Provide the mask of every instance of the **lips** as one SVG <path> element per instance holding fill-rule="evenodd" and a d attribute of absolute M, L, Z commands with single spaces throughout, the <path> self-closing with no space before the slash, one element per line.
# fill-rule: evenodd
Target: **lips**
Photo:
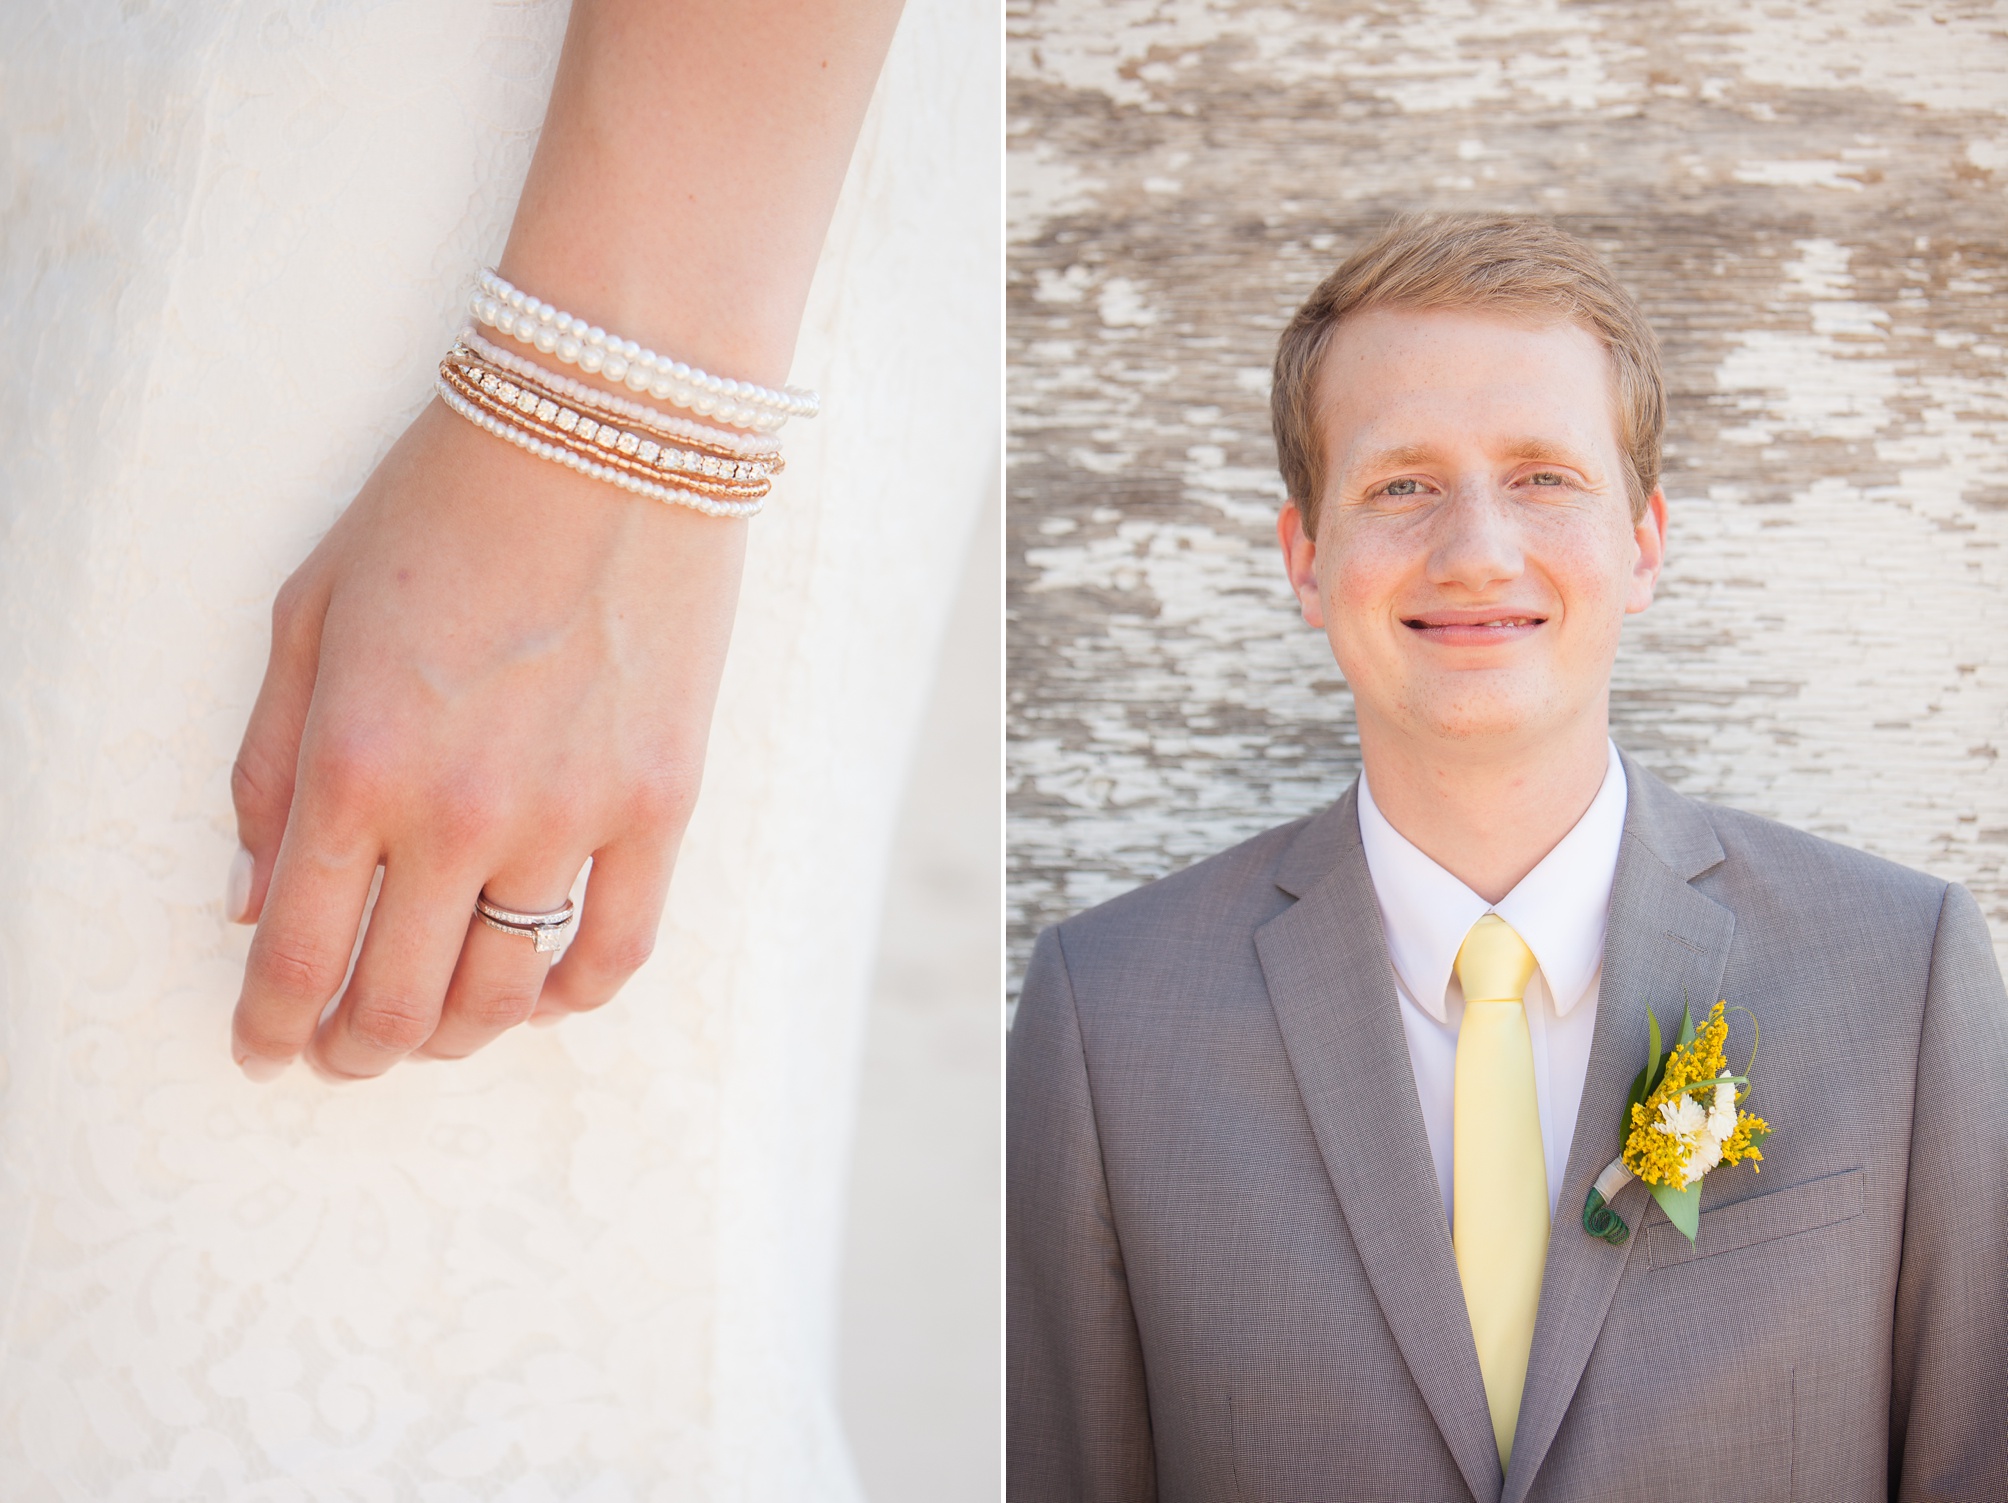
<path fill-rule="evenodd" d="M 1403 619 L 1403 624 L 1424 639 L 1446 646 L 1481 646 L 1501 644 L 1526 638 L 1545 624 L 1547 617 L 1536 613 L 1492 609 L 1486 610 L 1435 611 Z"/>

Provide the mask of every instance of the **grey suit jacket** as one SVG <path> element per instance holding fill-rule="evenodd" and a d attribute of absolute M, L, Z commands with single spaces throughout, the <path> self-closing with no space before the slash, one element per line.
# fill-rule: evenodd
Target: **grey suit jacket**
<path fill-rule="evenodd" d="M 1680 797 L 1627 757 L 1630 801 L 1613 890 L 1592 1055 L 1550 1247 L 1510 1472 L 1502 1476 L 1350 792 L 1331 808 L 1067 921 L 1040 938 L 1009 1045 L 1007 1489 L 1012 1500 L 1471 1500 L 2008 1499 L 2008 1003 L 1977 906 L 1966 890 L 1764 820 Z M 1692 1248 L 1635 1181 L 1615 1203 L 1634 1231 L 1615 1247 L 1579 1227 L 1587 1187 L 1618 1149 L 1624 1094 L 1644 1060 L 1647 1006 L 1676 1025 L 1684 998 L 1749 1006 L 1763 1029 L 1750 1106 L 1774 1125 L 1762 1162 L 1715 1170 L 1704 1182 L 1699 1240 Z"/>

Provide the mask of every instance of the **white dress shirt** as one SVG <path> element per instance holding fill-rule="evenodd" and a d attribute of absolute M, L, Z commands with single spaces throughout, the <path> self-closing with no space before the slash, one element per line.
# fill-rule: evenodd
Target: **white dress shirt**
<path fill-rule="evenodd" d="M 1359 782 L 1357 805 L 1364 852 L 1376 893 L 1397 986 L 1400 1014 L 1447 1219 L 1453 1217 L 1455 1051 L 1464 1005 L 1453 962 L 1471 925 L 1493 910 L 1525 940 L 1539 967 L 1525 994 L 1551 1214 L 1555 1212 L 1580 1104 L 1593 1036 L 1608 908 L 1628 800 L 1626 779 L 1615 746 L 1610 745 L 1606 777 L 1590 806 L 1566 836 L 1498 904 L 1490 904 L 1399 834 L 1374 803 L 1364 771 Z"/>

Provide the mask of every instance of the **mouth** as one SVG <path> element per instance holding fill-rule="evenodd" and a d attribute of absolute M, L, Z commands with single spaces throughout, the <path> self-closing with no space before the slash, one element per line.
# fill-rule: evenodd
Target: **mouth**
<path fill-rule="evenodd" d="M 1403 618 L 1403 625 L 1424 639 L 1446 646 L 1482 646 L 1507 643 L 1531 635 L 1547 622 L 1544 615 L 1506 610 L 1482 611 L 1463 610 L 1435 612 Z"/>

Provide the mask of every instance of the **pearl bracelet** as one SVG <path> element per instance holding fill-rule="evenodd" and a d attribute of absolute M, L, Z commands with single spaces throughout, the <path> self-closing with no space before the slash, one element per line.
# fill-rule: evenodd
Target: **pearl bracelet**
<path fill-rule="evenodd" d="M 584 370 L 735 427 L 772 433 L 793 416 L 814 417 L 819 410 L 819 398 L 812 392 L 794 388 L 774 389 L 710 374 L 644 348 L 527 295 L 490 268 L 483 271 L 469 309 L 477 320 Z"/>
<path fill-rule="evenodd" d="M 471 324 L 461 330 L 458 341 L 483 357 L 491 364 L 542 386 L 580 406 L 609 412 L 664 435 L 710 446 L 748 458 L 772 462 L 777 473 L 780 468 L 780 449 L 773 441 L 681 418 L 550 370 L 483 338 Z"/>
<path fill-rule="evenodd" d="M 544 445 L 638 480 L 658 484 L 669 483 L 700 496 L 723 502 L 756 503 L 771 490 L 771 468 L 762 462 L 714 455 L 657 443 L 641 434 L 601 422 L 493 369 L 461 346 L 440 362 L 439 378 L 444 390 L 531 441 L 522 446 Z"/>

